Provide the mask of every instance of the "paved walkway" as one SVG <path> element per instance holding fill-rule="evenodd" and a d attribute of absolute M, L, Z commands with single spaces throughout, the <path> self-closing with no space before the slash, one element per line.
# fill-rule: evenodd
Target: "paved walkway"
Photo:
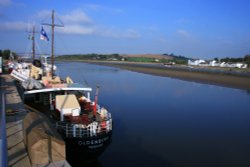
<path fill-rule="evenodd" d="M 22 102 L 18 93 L 15 85 L 13 81 L 9 75 L 1 75 L 1 92 L 5 92 L 6 106 L 6 111 L 15 111 L 17 112 L 11 114 L 7 114 L 6 117 L 7 142 L 8 154 L 8 166 L 15 167 L 31 167 L 30 159 L 29 158 L 23 140 L 22 125 L 22 121 L 24 117 L 26 114 L 26 110 L 25 110 Z"/>
<path fill-rule="evenodd" d="M 8 154 L 8 166 L 13 167 L 32 167 L 31 162 L 26 149 L 23 138 L 23 127 L 22 123 L 24 118 L 27 113 L 27 111 L 24 107 L 23 103 L 20 97 L 16 88 L 16 86 L 12 78 L 8 75 L 0 75 L 0 90 L 1 94 L 5 93 L 6 104 L 5 108 L 6 112 L 6 131 Z M 34 166 L 41 167 L 45 166 L 48 167 L 70 167 L 70 166 L 66 160 L 62 160 L 64 161 L 59 161 L 48 163 L 50 164 L 42 165 L 36 165 Z M 1 109 L 2 111 L 2 100 L 0 104 Z M 16 111 L 11 113 L 9 111 Z M 1 153 L 0 152 L 0 157 L 2 157 Z M 2 148 L 1 145 L 0 143 L 0 148 Z M 0 101 L 1 99 L 3 97 L 0 97 Z M 1 141 L 1 137 L 0 135 L 0 139 Z"/>

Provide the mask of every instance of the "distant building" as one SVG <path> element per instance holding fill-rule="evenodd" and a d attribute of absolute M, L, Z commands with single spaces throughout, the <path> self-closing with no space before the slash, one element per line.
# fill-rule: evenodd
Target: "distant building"
<path fill-rule="evenodd" d="M 188 65 L 197 66 L 203 63 L 205 63 L 205 60 L 198 59 L 200 60 L 193 60 L 195 61 L 189 60 L 188 61 Z"/>
<path fill-rule="evenodd" d="M 227 63 L 223 62 L 218 66 L 222 67 L 235 68 L 247 68 L 247 64 L 243 63 L 229 63 L 231 62 Z"/>
<path fill-rule="evenodd" d="M 200 60 L 193 60 L 195 61 L 189 60 L 188 61 L 188 65 L 193 66 L 204 66 L 217 67 L 221 67 L 236 68 L 247 68 L 247 64 L 243 63 L 229 63 L 231 62 L 227 63 L 225 62 L 219 63 L 214 60 L 211 61 L 207 64 L 205 60 L 204 60 L 198 59 Z"/>
<path fill-rule="evenodd" d="M 159 62 L 161 60 L 157 59 L 154 59 L 155 62 Z"/>
<path fill-rule="evenodd" d="M 215 67 L 216 66 L 220 66 L 220 63 L 218 63 L 214 60 L 209 62 L 209 66 Z"/>

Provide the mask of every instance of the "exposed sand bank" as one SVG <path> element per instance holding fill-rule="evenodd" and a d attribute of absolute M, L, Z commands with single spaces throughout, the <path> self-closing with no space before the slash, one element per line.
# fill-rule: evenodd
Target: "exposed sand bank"
<path fill-rule="evenodd" d="M 101 65 L 117 67 L 119 68 L 128 70 L 142 73 L 155 75 L 159 76 L 170 77 L 176 78 L 189 81 L 193 81 L 197 82 L 202 83 L 217 85 L 234 88 L 246 90 L 250 91 L 250 76 L 245 76 L 222 72 L 216 72 L 202 71 L 188 70 L 187 68 L 183 69 L 177 68 L 173 68 L 169 67 L 169 68 L 162 66 L 153 66 L 145 64 L 136 63 L 132 63 L 100 62 L 90 62 L 88 63 L 93 63 Z"/>

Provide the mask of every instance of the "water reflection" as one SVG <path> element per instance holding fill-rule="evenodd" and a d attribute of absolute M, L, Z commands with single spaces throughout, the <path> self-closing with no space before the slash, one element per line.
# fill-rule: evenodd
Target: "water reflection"
<path fill-rule="evenodd" d="M 111 67 L 107 67 L 82 63 L 61 63 L 58 66 L 62 75 L 70 75 L 78 82 L 83 82 L 86 78 L 90 85 L 94 88 L 97 84 L 101 85 L 99 100 L 100 104 L 108 109 L 112 113 L 114 124 L 112 139 L 112 143 L 99 158 L 100 164 L 105 167 L 140 166 L 198 166 L 250 166 L 249 154 L 250 144 L 250 108 L 249 104 L 250 98 L 250 94 L 240 90 L 173 79 L 171 78 L 154 76 L 127 71 Z M 77 73 L 74 69 L 78 69 Z"/>

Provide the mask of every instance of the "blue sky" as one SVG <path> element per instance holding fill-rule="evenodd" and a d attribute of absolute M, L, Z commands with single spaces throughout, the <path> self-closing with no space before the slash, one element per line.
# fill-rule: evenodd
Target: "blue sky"
<path fill-rule="evenodd" d="M 189 57 L 196 58 L 212 59 L 216 57 L 242 57 L 250 53 L 250 14 L 249 12 L 250 0 L 128 0 L 124 1 L 110 0 L 74 0 L 70 1 L 66 0 L 37 0 L 33 1 L 29 0 L 0 0 L 0 49 L 10 49 L 18 53 L 30 52 L 31 48 L 31 41 L 28 40 L 29 31 L 32 25 L 36 25 L 38 31 L 40 31 L 41 23 L 50 21 L 50 13 L 53 8 L 56 13 L 56 22 L 65 24 L 63 28 L 56 28 L 55 45 L 55 54 L 90 53 L 104 53 L 135 54 L 148 53 L 155 54 L 172 53 Z M 42 53 L 50 53 L 50 42 L 40 41 L 37 33 L 36 38 L 38 45 L 37 52 Z M 49 36 L 51 32 L 49 27 L 43 26 Z"/>

